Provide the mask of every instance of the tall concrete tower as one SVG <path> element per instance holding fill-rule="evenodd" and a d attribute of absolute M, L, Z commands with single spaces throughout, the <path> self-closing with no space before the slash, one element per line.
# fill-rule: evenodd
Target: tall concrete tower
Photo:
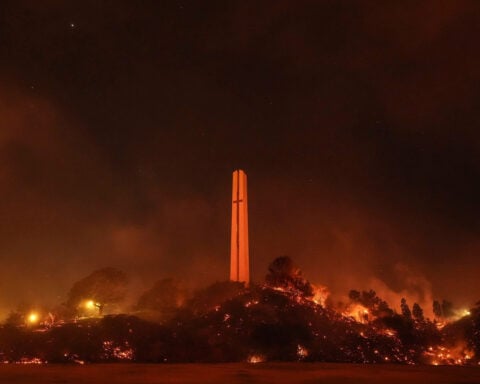
<path fill-rule="evenodd" d="M 241 170 L 236 170 L 233 172 L 232 195 L 232 214 L 231 237 L 231 253 L 230 276 L 230 280 L 249 283 L 249 256 L 248 233 L 248 216 L 247 193 L 247 178 L 245 172 Z"/>

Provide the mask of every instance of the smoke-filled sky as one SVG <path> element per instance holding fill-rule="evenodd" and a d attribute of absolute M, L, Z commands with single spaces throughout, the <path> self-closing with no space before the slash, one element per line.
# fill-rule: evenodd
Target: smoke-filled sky
<path fill-rule="evenodd" d="M 262 281 L 269 262 L 278 255 L 289 254 L 312 282 L 326 285 L 343 295 L 351 288 L 374 288 L 387 299 L 401 294 L 423 303 L 433 298 L 447 298 L 462 306 L 479 300 L 480 204 L 480 1 L 121 1 L 5 0 L 0 5 L 0 306 L 5 312 L 20 303 L 62 303 L 71 284 L 99 267 L 112 266 L 125 270 L 140 289 L 147 288 L 157 279 L 173 275 L 195 285 L 228 278 L 231 172 L 238 167 L 246 171 L 249 182 L 250 249 L 253 280 Z"/>

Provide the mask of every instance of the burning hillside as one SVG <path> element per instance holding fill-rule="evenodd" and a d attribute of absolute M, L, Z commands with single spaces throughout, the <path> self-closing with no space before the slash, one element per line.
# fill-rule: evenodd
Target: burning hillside
<path fill-rule="evenodd" d="M 76 284 L 73 297 L 84 304 L 81 315 L 61 318 L 51 314 L 50 320 L 39 323 L 32 320 L 27 325 L 10 320 L 0 330 L 0 359 L 5 362 L 28 363 L 55 362 L 101 362 L 124 361 L 149 362 L 215 362 L 248 361 L 253 363 L 267 361 L 318 361 L 360 363 L 443 364 L 478 364 L 480 353 L 480 307 L 474 308 L 459 319 L 441 322 L 425 318 L 419 305 L 415 304 L 410 308 L 406 300 L 401 301 L 401 314 L 395 311 L 373 291 L 350 291 L 350 302 L 341 308 L 327 304 L 328 291 L 322 287 L 315 287 L 305 280 L 289 258 L 277 258 L 271 265 L 264 284 L 245 287 L 242 283 L 228 282 L 216 283 L 198 292 L 187 300 L 178 300 L 178 288 L 171 280 L 156 284 L 155 289 L 143 295 L 133 314 L 114 314 L 98 316 L 104 305 L 100 300 L 100 295 L 88 300 L 82 296 L 81 284 Z M 152 321 L 151 314 L 155 309 L 163 314 L 162 321 Z M 96 311 L 97 317 L 88 316 L 88 311 Z M 165 295 L 161 301 L 154 292 Z M 115 273 L 116 279 L 124 281 L 123 277 Z M 118 286 L 112 287 L 118 297 Z"/>

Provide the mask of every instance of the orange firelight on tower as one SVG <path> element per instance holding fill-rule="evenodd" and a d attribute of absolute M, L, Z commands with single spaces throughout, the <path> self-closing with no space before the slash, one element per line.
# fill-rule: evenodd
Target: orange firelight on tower
<path fill-rule="evenodd" d="M 231 237 L 231 253 L 230 276 L 230 280 L 235 281 L 244 282 L 248 284 L 250 279 L 249 274 L 249 257 L 248 234 L 248 214 L 247 191 L 247 178 L 245 172 L 241 170 L 236 170 L 233 172 L 232 193 L 232 214 Z"/>

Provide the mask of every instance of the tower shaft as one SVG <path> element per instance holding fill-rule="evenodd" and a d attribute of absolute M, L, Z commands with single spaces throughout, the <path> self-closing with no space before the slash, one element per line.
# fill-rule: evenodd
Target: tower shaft
<path fill-rule="evenodd" d="M 232 214 L 231 237 L 231 253 L 230 276 L 230 280 L 249 283 L 249 258 L 248 235 L 248 212 L 247 189 L 247 178 L 245 172 L 241 170 L 237 170 L 233 172 L 232 193 Z"/>

